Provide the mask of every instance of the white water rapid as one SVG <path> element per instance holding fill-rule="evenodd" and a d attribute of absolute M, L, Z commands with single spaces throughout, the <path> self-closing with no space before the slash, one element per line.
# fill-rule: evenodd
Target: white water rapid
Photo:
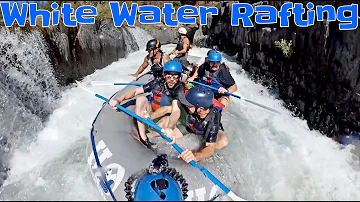
<path fill-rule="evenodd" d="M 292 117 L 290 112 L 281 106 L 281 102 L 270 96 L 265 88 L 249 79 L 245 73 L 236 74 L 239 65 L 224 58 L 225 62 L 230 66 L 232 74 L 238 85 L 237 94 L 254 101 L 276 109 L 282 113 L 281 117 L 249 103 L 232 98 L 231 106 L 223 113 L 223 123 L 226 133 L 229 137 L 229 146 L 215 155 L 213 161 L 226 168 L 225 180 L 237 182 L 228 187 L 244 199 L 251 200 L 360 200 L 360 175 L 358 167 L 358 160 L 351 152 L 351 147 L 341 150 L 338 144 L 315 131 L 309 131 L 305 121 Z M 103 102 L 97 98 L 90 95 L 74 84 L 61 93 L 61 98 L 57 101 L 56 108 L 49 117 L 42 130 L 36 134 L 37 140 L 16 150 L 10 160 L 10 175 L 0 194 L 1 200 L 103 200 L 94 184 L 87 167 L 87 157 L 85 153 L 86 146 L 89 142 L 91 124 Z M 146 54 L 144 44 L 148 39 L 141 33 L 132 30 L 139 43 L 140 50 L 84 78 L 81 82 L 95 92 L 108 97 L 124 86 L 113 86 L 95 87 L 90 85 L 90 81 L 130 82 L 134 79 L 127 74 L 136 72 Z M 188 54 L 203 57 L 209 49 L 201 48 L 193 48 Z M 168 53 L 173 49 L 175 45 L 167 45 L 162 48 Z M 227 156 L 221 155 L 226 152 Z"/>

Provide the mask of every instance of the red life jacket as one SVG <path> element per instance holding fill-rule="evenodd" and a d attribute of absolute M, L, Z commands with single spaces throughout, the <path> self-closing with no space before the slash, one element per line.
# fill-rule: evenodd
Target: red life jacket
<path fill-rule="evenodd" d="M 225 105 L 221 103 L 221 102 L 216 99 L 214 99 L 213 102 L 214 107 L 217 109 L 219 110 L 217 111 L 222 111 L 223 109 L 224 107 L 225 109 Z"/>
<path fill-rule="evenodd" d="M 171 104 L 170 100 L 168 96 L 162 92 L 158 90 L 152 90 L 153 94 L 151 102 L 151 108 L 152 106 L 153 110 L 156 110 L 164 106 L 170 106 Z M 184 91 L 186 94 L 189 89 L 187 85 L 183 82 L 180 82 L 184 85 L 185 89 Z M 179 85 L 181 85 L 180 83 Z"/>
<path fill-rule="evenodd" d="M 162 92 L 158 90 L 153 90 L 153 96 L 152 96 L 153 98 L 151 102 L 151 107 L 152 105 L 153 110 L 156 110 L 165 105 L 170 104 L 171 104 L 168 99 L 167 95 L 165 94 L 164 96 L 163 92 Z M 167 100 L 165 101 L 164 97 L 165 98 L 166 96 Z"/>

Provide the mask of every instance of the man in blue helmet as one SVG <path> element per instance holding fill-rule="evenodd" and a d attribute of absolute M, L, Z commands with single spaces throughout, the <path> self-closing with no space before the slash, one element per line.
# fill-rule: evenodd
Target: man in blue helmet
<path fill-rule="evenodd" d="M 199 61 L 194 64 L 193 63 L 194 71 L 194 72 L 192 76 L 187 78 L 187 82 L 191 82 L 195 80 L 193 79 L 196 79 L 198 75 L 198 71 L 197 73 L 198 68 L 204 68 L 205 66 L 205 69 L 209 69 L 210 65 L 208 59 L 208 55 L 209 57 L 210 52 L 215 51 L 217 50 L 212 49 L 207 52 L 207 56 L 206 57 L 202 57 Z"/>
<path fill-rule="evenodd" d="M 125 188 L 126 198 L 130 201 L 184 201 L 187 197 L 187 189 L 188 184 L 182 175 L 177 172 L 173 172 L 175 168 L 169 168 L 168 162 L 166 154 L 161 154 L 154 159 L 148 169 L 140 173 L 135 175 L 135 177 L 130 177 L 125 184 Z M 133 187 L 132 186 L 135 180 L 134 192 L 132 192 Z"/>
<path fill-rule="evenodd" d="M 156 79 L 151 81 L 144 86 L 138 87 L 125 93 L 120 97 L 115 99 L 111 99 L 109 104 L 115 108 L 113 109 L 117 109 L 115 106 L 126 100 L 131 99 L 138 95 L 151 92 L 153 94 L 146 96 L 140 96 L 136 98 L 136 102 L 135 113 L 140 116 L 144 116 L 144 111 L 151 113 L 152 111 L 157 109 L 161 107 L 171 105 L 174 100 L 177 100 L 179 95 L 187 90 L 187 87 L 185 83 L 181 81 L 181 75 L 182 67 L 180 63 L 176 61 L 168 61 L 164 66 L 162 79 Z M 145 145 L 150 146 L 151 144 L 148 138 L 145 133 L 146 129 L 144 123 L 137 121 L 140 139 Z"/>
<path fill-rule="evenodd" d="M 228 139 L 224 132 L 221 122 L 221 112 L 213 105 L 214 93 L 209 89 L 202 86 L 195 86 L 186 93 L 182 93 L 179 97 L 180 104 L 175 104 L 166 107 L 167 110 L 160 109 L 154 112 L 154 116 L 151 116 L 151 119 L 161 113 L 160 116 L 166 113 L 171 113 L 172 119 L 165 117 L 160 120 L 158 124 L 160 127 L 165 128 L 165 134 L 174 141 L 170 142 L 175 144 L 175 139 L 181 138 L 184 134 L 175 126 L 180 117 L 181 109 L 179 108 L 184 108 L 186 113 L 186 123 L 185 123 L 187 132 L 203 136 L 205 143 L 205 147 L 199 151 L 193 153 L 193 152 L 188 149 L 178 156 L 181 157 L 188 163 L 192 160 L 197 161 L 201 161 L 208 157 L 212 156 L 216 149 L 222 149 L 228 145 Z"/>
<path fill-rule="evenodd" d="M 192 77 L 188 79 L 188 83 L 194 80 L 197 80 L 205 84 L 219 89 L 218 92 L 214 91 L 215 95 L 215 99 L 221 102 L 225 106 L 224 109 L 229 105 L 230 99 L 229 95 L 224 95 L 224 92 L 232 93 L 237 91 L 237 85 L 235 81 L 230 72 L 229 67 L 225 63 L 221 63 L 222 57 L 219 52 L 211 49 L 208 53 L 208 63 L 206 62 L 198 68 Z"/>

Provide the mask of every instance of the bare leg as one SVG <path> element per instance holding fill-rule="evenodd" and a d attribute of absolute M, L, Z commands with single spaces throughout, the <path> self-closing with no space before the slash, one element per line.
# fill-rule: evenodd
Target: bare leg
<path fill-rule="evenodd" d="M 227 146 L 228 144 L 228 138 L 224 133 L 223 131 L 219 131 L 217 138 L 217 139 L 215 147 L 218 151 L 219 150 Z"/>
<path fill-rule="evenodd" d="M 224 95 L 222 96 L 217 100 L 219 101 L 225 106 L 224 109 L 229 105 L 230 101 L 230 97 L 228 95 Z"/>
<path fill-rule="evenodd" d="M 168 122 L 169 124 L 169 120 L 170 118 L 168 117 L 164 117 L 160 119 L 157 123 L 158 126 L 162 128 L 167 128 Z M 175 138 L 182 138 L 183 136 L 183 135 L 177 127 L 176 126 L 174 130 L 175 136 Z M 153 131 L 149 137 L 150 138 L 160 136 L 160 135 L 157 131 Z"/>
<path fill-rule="evenodd" d="M 147 98 L 145 96 L 141 96 L 136 99 L 135 115 L 136 113 L 138 116 L 142 116 L 144 110 L 149 111 L 151 111 L 151 107 L 149 102 Z M 142 140 L 146 140 L 147 139 L 145 131 L 145 126 L 142 122 L 138 121 L 137 122 L 138 126 L 139 134 Z"/>

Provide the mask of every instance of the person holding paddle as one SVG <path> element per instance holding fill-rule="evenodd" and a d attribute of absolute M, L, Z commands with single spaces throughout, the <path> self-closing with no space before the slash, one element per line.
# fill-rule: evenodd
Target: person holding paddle
<path fill-rule="evenodd" d="M 228 139 L 224 132 L 221 122 L 221 112 L 213 105 L 214 94 L 211 90 L 202 86 L 195 86 L 186 93 L 182 93 L 179 97 L 179 102 L 175 104 L 161 108 L 153 113 L 149 118 L 152 119 L 163 116 L 167 113 L 171 113 L 172 119 L 169 117 L 164 117 L 157 123 L 159 127 L 166 128 L 164 134 L 173 140 L 170 144 L 175 143 L 175 139 L 183 137 L 184 134 L 175 126 L 180 117 L 181 113 L 181 107 L 186 113 L 186 123 L 185 123 L 187 132 L 203 136 L 205 143 L 204 148 L 197 152 L 193 152 L 187 149 L 178 156 L 188 163 L 192 160 L 197 161 L 195 162 L 201 161 L 213 155 L 215 151 L 223 148 L 228 145 Z M 153 136 L 159 136 L 158 132 L 153 132 Z"/>
<path fill-rule="evenodd" d="M 136 73 L 132 74 L 129 74 L 129 76 L 134 76 L 137 80 L 137 78 L 150 64 L 153 77 L 149 79 L 151 80 L 157 78 L 162 77 L 163 70 L 163 66 L 169 61 L 171 60 L 170 57 L 161 50 L 161 44 L 159 40 L 155 39 L 152 39 L 147 42 L 146 46 L 146 50 L 148 53 L 148 55 L 146 55 L 142 64 L 139 68 Z"/>
<path fill-rule="evenodd" d="M 174 59 L 172 60 L 179 61 L 183 66 L 184 73 L 189 74 L 192 68 L 190 63 L 187 59 L 189 50 L 193 47 L 192 46 L 188 37 L 187 36 L 187 32 L 186 28 L 182 27 L 181 26 L 178 30 L 179 38 L 179 42 L 178 40 L 177 45 L 174 49 L 170 54 L 171 55 L 175 55 Z"/>
<path fill-rule="evenodd" d="M 213 87 L 218 88 L 218 92 L 214 90 L 215 95 L 215 99 L 221 102 L 225 106 L 224 109 L 229 105 L 230 101 L 230 96 L 223 94 L 226 92 L 232 93 L 237 91 L 237 85 L 235 81 L 230 72 L 229 67 L 225 63 L 221 63 L 222 57 L 219 52 L 211 49 L 208 53 L 207 62 L 205 59 L 205 62 L 197 68 L 193 76 L 187 79 L 188 82 L 193 82 L 191 81 L 197 80 L 202 83 Z"/>
<path fill-rule="evenodd" d="M 152 110 L 156 110 L 161 107 L 171 105 L 172 100 L 176 100 L 181 93 L 184 93 L 187 88 L 186 84 L 183 82 L 181 82 L 181 77 L 182 67 L 180 63 L 176 61 L 169 61 L 164 65 L 163 72 L 163 77 L 158 79 L 153 80 L 147 83 L 146 85 L 138 87 L 125 93 L 117 99 L 111 99 L 109 104 L 115 108 L 116 104 L 120 104 L 122 102 L 133 98 L 138 95 L 151 92 L 153 94 L 146 96 L 139 96 L 136 100 L 135 114 L 143 117 L 143 111 L 151 112 Z M 152 146 L 148 138 L 145 133 L 146 129 L 144 123 L 137 121 L 140 139 L 146 146 Z"/>

